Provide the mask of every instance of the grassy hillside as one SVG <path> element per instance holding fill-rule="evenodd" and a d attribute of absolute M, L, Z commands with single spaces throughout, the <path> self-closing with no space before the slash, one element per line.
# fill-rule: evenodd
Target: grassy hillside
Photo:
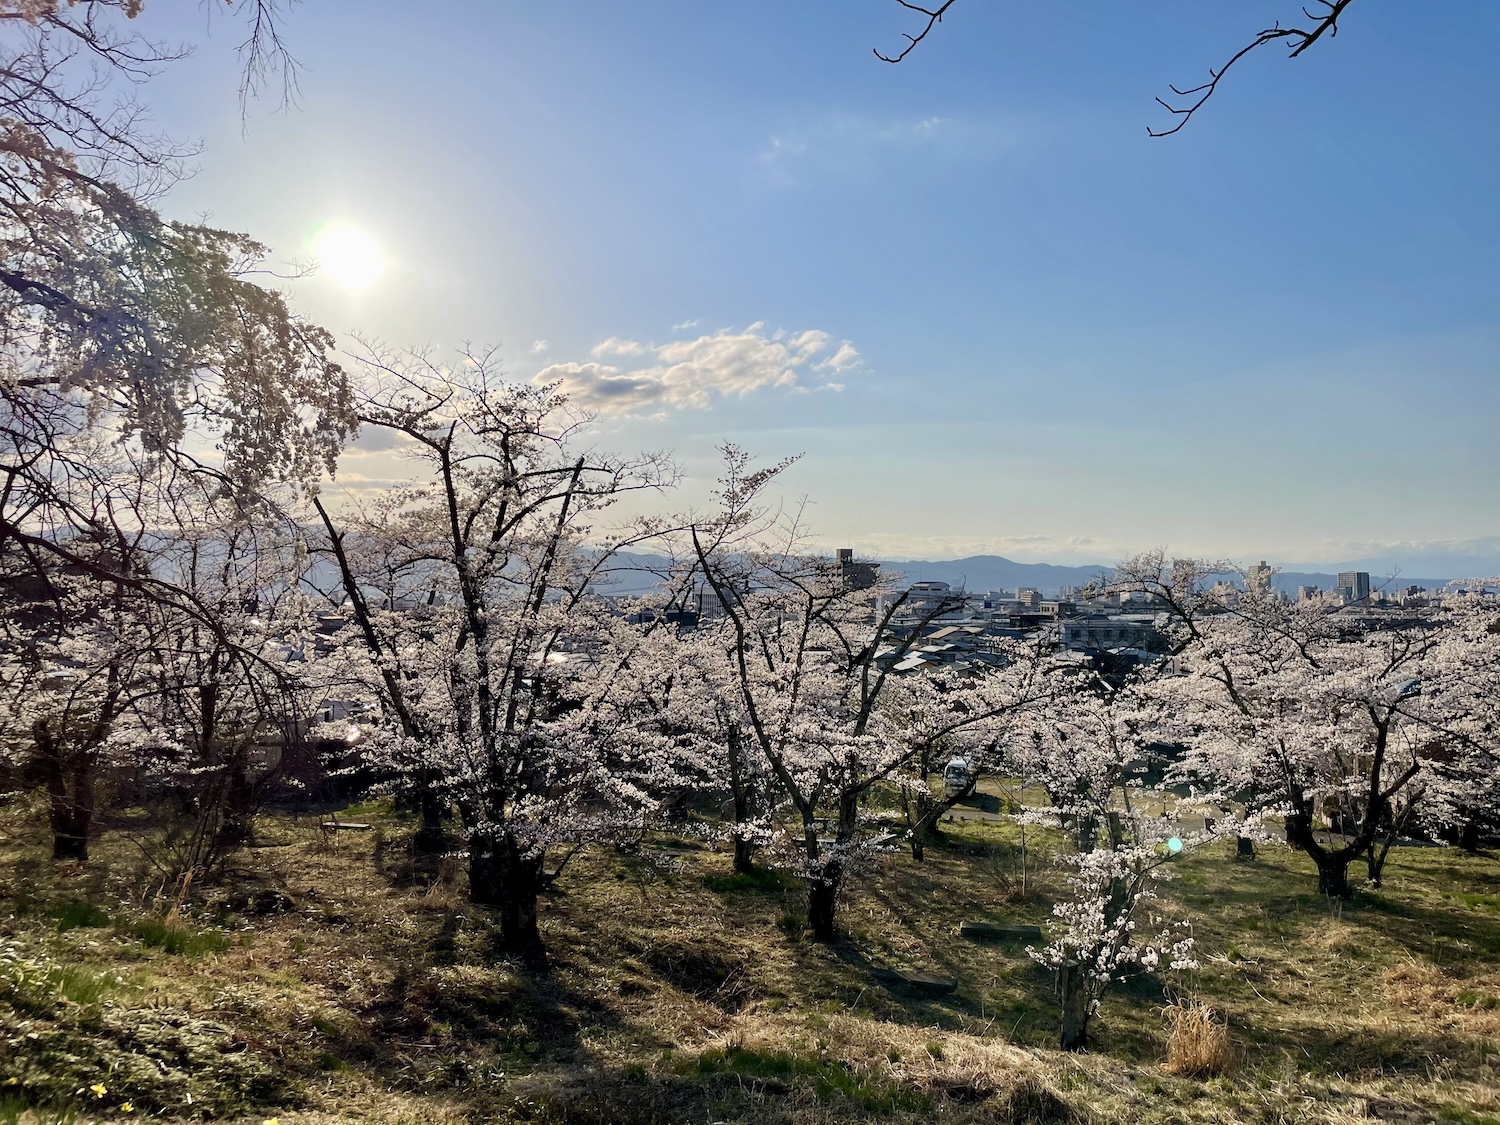
<path fill-rule="evenodd" d="M 491 955 L 496 933 L 486 912 L 464 905 L 461 867 L 417 870 L 406 846 L 411 826 L 377 805 L 357 811 L 378 829 L 326 844 L 313 819 L 267 815 L 229 880 L 180 896 L 152 879 L 139 847 L 124 834 L 107 836 L 87 867 L 52 865 L 33 809 L 4 809 L 0 938 L 0 1120 L 243 1119 L 254 1123 L 535 1121 L 559 1123 L 941 1121 L 1341 1122 L 1354 1120 L 1500 1122 L 1500 861 L 1432 848 L 1397 849 L 1384 886 L 1336 912 L 1315 895 L 1311 866 L 1275 845 L 1246 865 L 1219 851 L 1184 858 L 1162 905 L 1192 918 L 1203 967 L 1180 978 L 1138 977 L 1105 1000 L 1087 1056 L 1056 1053 L 1052 980 L 1015 944 L 979 944 L 957 935 L 961 920 L 1044 921 L 1054 885 L 1019 895 L 1014 830 L 1004 823 L 959 821 L 924 865 L 893 852 L 856 884 L 845 905 L 846 941 L 828 948 L 802 936 L 799 886 L 777 877 L 732 878 L 727 854 L 664 836 L 630 856 L 598 848 L 576 858 L 543 908 L 555 971 L 537 980 Z M 1234 1054 L 1229 1073 L 1199 1082 L 1164 1069 L 1169 997 L 1199 996 L 1227 1014 Z M 914 995 L 880 969 L 936 972 L 960 981 L 952 995 Z"/>

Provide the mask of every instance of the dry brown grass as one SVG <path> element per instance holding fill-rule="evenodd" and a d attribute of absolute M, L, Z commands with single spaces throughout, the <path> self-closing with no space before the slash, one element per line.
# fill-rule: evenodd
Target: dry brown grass
<path fill-rule="evenodd" d="M 1201 1078 L 1216 1076 L 1227 1072 L 1231 1062 L 1231 1049 L 1227 1026 L 1210 1006 L 1200 1001 L 1179 1000 L 1165 1009 L 1171 1026 L 1167 1047 L 1166 1069 L 1182 1077 Z"/>
<path fill-rule="evenodd" d="M 1429 1025 L 1460 1032 L 1466 1035 L 1490 1038 L 1500 1037 L 1500 972 L 1477 970 L 1473 966 L 1439 967 L 1413 959 L 1408 959 L 1382 972 L 1381 983 L 1398 1010 Z"/>
<path fill-rule="evenodd" d="M 188 927 L 223 933 L 226 946 L 180 957 L 104 927 L 58 931 L 54 905 L 86 900 L 128 921 L 147 915 L 131 850 L 110 834 L 89 866 L 50 865 L 42 839 L 21 840 L 23 819 L 34 833 L 41 812 L 0 809 L 0 933 L 71 965 L 128 979 L 113 1001 L 141 1012 L 191 1015 L 231 1027 L 255 1056 L 291 1075 L 295 1097 L 257 1105 L 246 1121 L 278 1116 L 284 1125 L 452 1125 L 496 1121 L 589 1125 L 719 1121 L 760 1125 L 972 1125 L 1021 1121 L 1343 1125 L 1366 1118 L 1500 1125 L 1500 922 L 1488 893 L 1500 891 L 1500 863 L 1417 848 L 1394 855 L 1386 898 L 1365 897 L 1336 920 L 1313 892 L 1313 872 L 1302 858 L 1269 846 L 1255 865 L 1204 855 L 1183 862 L 1166 894 L 1193 919 L 1205 967 L 1178 987 L 1213 1003 L 1207 1024 L 1236 1040 L 1227 1073 L 1176 1062 L 1185 1046 L 1162 1025 L 1163 980 L 1141 976 L 1107 996 L 1084 1056 L 1057 1053 L 1052 984 L 1017 943 L 977 943 L 957 935 L 962 920 L 1045 921 L 1049 891 L 1007 904 L 984 864 L 1007 839 L 1003 824 L 954 825 L 954 846 L 930 849 L 925 865 L 895 853 L 852 887 L 845 903 L 846 942 L 822 947 L 785 923 L 802 908 L 796 882 L 734 885 L 725 852 L 665 837 L 648 845 L 680 856 L 671 866 L 601 848 L 582 853 L 541 909 L 556 968 L 538 980 L 496 955 L 494 919 L 465 902 L 462 864 L 419 867 L 402 846 L 407 823 L 379 809 L 358 814 L 386 827 L 384 848 L 368 834 L 324 849 L 314 820 L 268 816 L 264 834 L 280 846 L 246 851 L 228 883 L 194 889 L 179 911 Z M 959 980 L 957 993 L 935 998 L 904 992 L 871 973 L 880 966 L 936 972 Z M 293 902 L 284 913 L 231 907 L 256 888 L 277 888 Z M 179 896 L 168 887 L 156 915 Z"/>

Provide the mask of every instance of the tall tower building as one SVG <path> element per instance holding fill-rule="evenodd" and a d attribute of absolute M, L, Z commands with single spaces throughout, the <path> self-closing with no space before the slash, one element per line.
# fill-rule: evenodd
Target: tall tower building
<path fill-rule="evenodd" d="M 1247 589 L 1256 592 L 1265 592 L 1269 591 L 1274 573 L 1274 569 L 1267 564 L 1264 559 L 1256 564 L 1249 567 L 1247 571 Z"/>
<path fill-rule="evenodd" d="M 1367 599 L 1370 593 L 1370 576 L 1368 572 L 1351 571 L 1338 573 L 1336 583 L 1337 587 L 1347 590 L 1350 602 L 1357 602 Z"/>

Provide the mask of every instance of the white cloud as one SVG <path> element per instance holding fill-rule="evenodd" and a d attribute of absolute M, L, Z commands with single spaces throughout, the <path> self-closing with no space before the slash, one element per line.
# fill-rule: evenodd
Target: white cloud
<path fill-rule="evenodd" d="M 850 341 L 844 340 L 833 355 L 815 365 L 817 370 L 827 370 L 839 373 L 858 366 L 861 360 L 860 354 Z"/>
<path fill-rule="evenodd" d="M 672 326 L 672 331 L 681 331 L 696 327 L 699 323 L 698 319 L 689 319 Z"/>
<path fill-rule="evenodd" d="M 539 339 L 534 341 L 529 350 L 531 355 L 539 355 L 548 351 L 550 346 L 548 341 Z"/>
<path fill-rule="evenodd" d="M 826 356 L 835 338 L 820 330 L 768 334 L 759 321 L 742 331 L 728 330 L 658 345 L 611 337 L 591 350 L 593 355 L 645 359 L 641 366 L 619 366 L 597 362 L 554 363 L 536 374 L 533 381 L 538 384 L 557 382 L 575 405 L 601 413 L 627 413 L 668 408 L 709 408 L 717 397 L 743 396 L 768 387 L 835 390 L 842 386 L 822 379 L 824 371 L 842 375 L 858 366 L 860 353 L 846 340 Z"/>
<path fill-rule="evenodd" d="M 757 155 L 758 163 L 780 176 L 789 177 L 794 167 L 815 166 L 825 170 L 867 168 L 872 162 L 908 158 L 920 151 L 927 158 L 963 161 L 990 160 L 1014 150 L 1033 139 L 1038 131 L 1034 122 L 1019 118 L 955 118 L 934 116 L 878 119 L 866 116 L 838 115 L 799 124 L 772 137 Z"/>
<path fill-rule="evenodd" d="M 597 357 L 612 355 L 631 357 L 643 355 L 649 350 L 649 346 L 638 341 L 617 337 L 611 337 L 592 348 L 591 354 Z"/>

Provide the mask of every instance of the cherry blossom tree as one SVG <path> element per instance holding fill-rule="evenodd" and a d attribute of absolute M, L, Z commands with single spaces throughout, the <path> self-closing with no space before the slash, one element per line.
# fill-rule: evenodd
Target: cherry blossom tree
<path fill-rule="evenodd" d="M 283 766 L 301 749 L 313 702 L 299 672 L 310 643 L 312 602 L 300 583 L 307 564 L 298 527 L 254 509 L 247 511 L 210 494 L 177 511 L 178 527 L 158 530 L 149 560 L 154 573 L 192 597 L 192 611 L 159 599 L 146 599 L 140 630 L 130 640 L 137 661 L 115 752 L 135 767 L 153 802 L 161 836 L 145 848 L 169 877 L 191 874 L 195 882 L 218 868 L 235 850 L 253 839 L 254 815 L 281 777 Z"/>
<path fill-rule="evenodd" d="M 1475 851 L 1483 838 L 1500 836 L 1500 604 L 1493 591 L 1500 587 L 1500 577 L 1456 583 L 1441 601 L 1442 638 L 1431 654 L 1430 669 L 1420 684 L 1423 694 L 1442 692 L 1443 716 L 1430 709 L 1425 717 L 1437 723 L 1427 748 L 1428 768 L 1420 782 L 1420 799 L 1392 811 L 1392 819 L 1404 816 L 1421 831 Z M 1369 854 L 1372 881 L 1376 882 L 1393 834 L 1388 833 Z"/>
<path fill-rule="evenodd" d="M 1051 686 L 1047 673 L 1051 643 L 1043 634 L 1027 640 L 993 642 L 985 663 L 957 668 L 935 668 L 900 677 L 888 690 L 881 711 L 882 723 L 908 752 L 905 764 L 892 778 L 900 789 L 908 827 L 908 842 L 914 860 L 923 861 L 927 842 L 937 834 L 941 817 L 967 797 L 982 776 L 1008 775 L 1007 741 L 1017 726 L 1046 711 Z M 933 780 L 954 757 L 965 761 L 971 789 L 949 792 L 943 780 Z"/>
<path fill-rule="evenodd" d="M 1158 741 L 1164 731 L 1163 714 L 1146 687 L 1156 669 L 1102 671 L 1090 663 L 1077 663 L 1058 658 L 1049 668 L 1051 683 L 1043 705 L 1018 713 L 1006 738 L 1006 768 L 1025 785 L 1043 789 L 1049 805 L 1022 810 L 1021 821 L 1067 831 L 1076 850 L 1057 855 L 1071 893 L 1055 905 L 1056 928 L 1051 943 L 1031 956 L 1057 973 L 1061 1012 L 1061 1048 L 1080 1051 L 1087 1046 L 1089 1023 L 1105 991 L 1133 968 L 1187 967 L 1192 942 L 1178 926 L 1144 915 L 1155 898 L 1154 883 L 1171 874 L 1165 865 L 1177 854 L 1235 826 L 1201 820 L 1201 808 L 1169 787 Z M 1150 923 L 1151 934 L 1140 928 L 1142 920 Z"/>
<path fill-rule="evenodd" d="M 896 590 L 894 580 L 857 581 L 846 566 L 807 547 L 799 517 L 769 502 L 767 488 L 791 462 L 754 470 L 749 454 L 730 444 L 717 491 L 719 510 L 694 522 L 687 536 L 692 551 L 688 558 L 712 594 L 717 619 L 710 624 L 729 672 L 716 681 L 738 697 L 722 704 L 738 727 L 736 751 L 748 749 L 764 764 L 795 819 L 796 870 L 808 880 L 808 924 L 819 941 L 834 939 L 839 898 L 847 877 L 871 851 L 871 835 L 865 829 L 861 806 L 874 787 L 891 783 L 921 749 L 1020 704 L 1013 690 L 990 683 L 967 689 L 966 702 L 942 697 L 938 684 L 904 689 L 906 709 L 886 706 L 900 678 L 889 670 L 918 640 L 924 627 L 962 603 L 957 598 L 927 606 L 904 638 L 893 640 L 892 622 L 910 594 Z"/>
<path fill-rule="evenodd" d="M 0 2 L 0 371 L 0 549 L 36 558 L 43 553 L 72 570 L 189 608 L 192 600 L 146 572 L 127 575 L 74 547 L 113 536 L 130 513 L 128 497 L 100 508 L 110 489 L 100 465 L 122 450 L 204 476 L 219 490 L 263 502 L 267 482 L 309 480 L 326 471 L 353 427 L 348 379 L 331 355 L 332 337 L 294 315 L 281 293 L 258 282 L 266 249 L 244 235 L 163 219 L 152 203 L 179 173 L 187 151 L 146 131 L 131 90 L 181 54 L 129 33 L 126 24 L 142 8 L 138 0 L 86 0 L 68 4 L 7 0 Z M 256 55 L 265 62 L 270 25 L 255 21 Z M 233 5 L 249 14 L 275 6 L 249 0 Z"/>
<path fill-rule="evenodd" d="M 1157 898 L 1153 885 L 1170 874 L 1167 865 L 1179 849 L 1202 841 L 1140 833 L 1126 842 L 1068 856 L 1070 896 L 1054 905 L 1055 937 L 1045 948 L 1027 948 L 1032 958 L 1057 973 L 1061 1006 L 1060 1047 L 1066 1051 L 1087 1049 L 1089 1024 L 1108 988 L 1132 971 L 1179 970 L 1197 966 L 1191 955 L 1194 942 L 1183 922 L 1171 922 L 1151 913 L 1149 904 Z M 1148 824 L 1143 819 L 1134 825 L 1139 830 Z"/>
<path fill-rule="evenodd" d="M 487 355 L 470 355 L 450 369 L 422 357 L 374 354 L 369 358 L 358 414 L 363 425 L 390 434 L 421 477 L 394 489 L 379 507 L 336 512 L 319 498 L 316 504 L 366 651 L 379 674 L 373 686 L 397 722 L 386 743 L 397 750 L 387 761 L 429 769 L 428 782 L 457 805 L 467 844 L 470 897 L 497 910 L 506 947 L 535 967 L 547 962 L 537 922 L 537 896 L 557 872 L 547 867 L 549 851 L 599 837 L 640 819 L 639 798 L 651 786 L 640 776 L 660 767 L 656 757 L 632 751 L 618 693 L 631 690 L 630 660 L 639 637 L 592 588 L 616 550 L 657 533 L 648 522 L 611 537 L 599 520 L 627 492 L 663 490 L 675 481 L 675 469 L 663 455 L 621 460 L 583 448 L 585 419 L 571 413 L 555 389 L 507 382 Z M 375 533 L 400 544 L 413 566 L 398 572 L 388 607 L 376 611 L 371 573 L 358 571 L 347 543 Z M 412 601 L 426 606 L 412 623 L 423 644 L 412 650 L 407 618 Z"/>
<path fill-rule="evenodd" d="M 1443 611 L 1375 611 L 1320 602 L 1288 603 L 1268 590 L 1245 590 L 1231 607 L 1181 618 L 1191 641 L 1179 657 L 1186 674 L 1161 680 L 1162 689 L 1174 698 L 1182 727 L 1192 731 L 1191 769 L 1200 777 L 1230 788 L 1253 785 L 1262 803 L 1285 810 L 1287 841 L 1307 854 L 1319 869 L 1319 892 L 1344 899 L 1351 895 L 1347 866 L 1401 826 L 1405 815 L 1435 778 L 1432 765 L 1443 752 L 1442 734 L 1464 723 L 1465 695 L 1454 691 L 1448 615 Z"/>
<path fill-rule="evenodd" d="M 727 645 L 728 634 L 722 621 L 695 619 L 690 615 L 691 626 L 670 630 L 673 637 L 668 666 L 661 685 L 672 706 L 660 705 L 654 717 L 653 727 L 678 739 L 697 794 L 721 796 L 720 813 L 733 854 L 732 865 L 736 874 L 753 874 L 757 851 L 773 840 L 775 815 L 783 799 L 776 777 L 756 748 L 755 733 L 739 687 Z M 678 614 L 683 600 L 693 600 L 691 584 L 665 600 L 666 613 Z M 653 700 L 660 693 L 646 690 L 642 697 Z"/>
<path fill-rule="evenodd" d="M 6 574 L 4 614 L 0 618 L 4 639 L 0 660 L 0 687 L 8 718 L 2 739 L 11 770 L 39 783 L 47 791 L 53 859 L 87 861 L 97 802 L 99 774 L 134 671 L 134 654 L 129 644 L 134 605 L 122 589 L 103 592 L 90 581 L 55 570 L 26 575 Z"/>
<path fill-rule="evenodd" d="M 160 792 L 164 777 L 214 827 L 205 848 L 217 854 L 247 839 L 255 786 L 247 757 L 265 722 L 285 714 L 291 683 L 279 646 L 288 627 L 278 607 L 291 600 L 297 571 L 294 529 L 270 524 L 263 509 L 244 509 L 198 476 L 107 445 L 91 468 L 89 493 L 74 480 L 74 506 L 88 513 L 92 534 L 68 539 L 67 552 L 87 565 L 64 564 L 47 551 L 8 553 L 0 570 L 6 596 L 0 601 L 7 679 L 18 722 L 31 744 L 25 756 L 42 775 L 51 798 L 57 858 L 85 858 L 96 807 L 96 789 L 106 771 L 144 771 Z"/>

